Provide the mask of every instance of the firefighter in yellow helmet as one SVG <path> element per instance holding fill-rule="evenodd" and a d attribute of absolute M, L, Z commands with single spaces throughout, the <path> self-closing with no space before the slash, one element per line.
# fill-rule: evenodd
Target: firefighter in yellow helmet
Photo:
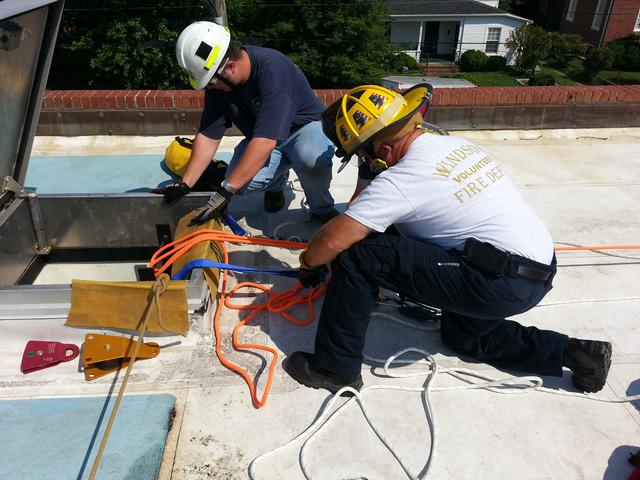
<path fill-rule="evenodd" d="M 358 158 L 360 170 L 367 169 L 373 174 L 366 178 L 359 174 L 358 188 L 346 212 L 323 225 L 300 256 L 299 280 L 307 287 L 317 285 L 330 263 L 331 274 L 316 333 L 314 353 L 294 352 L 284 361 L 284 368 L 295 380 L 310 387 L 336 391 L 347 386 L 358 389 L 362 387 L 361 365 L 369 318 L 380 287 L 397 292 L 402 297 L 439 309 L 441 340 L 454 351 L 502 368 L 511 368 L 542 375 L 562 376 L 564 366 L 571 370 L 574 386 L 591 393 L 604 387 L 613 351 L 609 342 L 575 339 L 554 331 L 526 327 L 506 318 L 532 309 L 551 288 L 556 269 L 553 242 L 542 220 L 532 211 L 494 158 L 480 147 L 463 138 L 445 134 L 436 127 L 422 124 L 433 93 L 430 84 L 416 85 L 402 95 L 381 87 L 368 85 L 352 89 L 323 113 L 323 130 L 334 143 L 345 165 L 353 155 Z M 392 225 L 396 233 L 387 232 Z"/>

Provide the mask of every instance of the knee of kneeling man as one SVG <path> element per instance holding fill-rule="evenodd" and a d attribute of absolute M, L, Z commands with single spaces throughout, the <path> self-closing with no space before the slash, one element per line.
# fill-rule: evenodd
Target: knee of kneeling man
<path fill-rule="evenodd" d="M 332 149 L 320 153 L 316 151 L 312 151 L 306 152 L 301 155 L 302 162 L 304 166 L 307 170 L 321 170 L 333 167 L 332 166 L 332 160 L 334 155 L 333 148 Z"/>

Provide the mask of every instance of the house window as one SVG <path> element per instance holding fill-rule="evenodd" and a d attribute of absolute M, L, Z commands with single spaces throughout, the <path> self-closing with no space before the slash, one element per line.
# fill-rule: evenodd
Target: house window
<path fill-rule="evenodd" d="M 603 19 L 606 0 L 598 0 L 592 24 L 591 29 L 595 30 L 599 30 L 602 24 Z"/>
<path fill-rule="evenodd" d="M 485 51 L 487 53 L 497 53 L 499 45 L 501 32 L 501 28 L 497 28 L 489 27 L 488 30 L 486 46 Z"/>
<path fill-rule="evenodd" d="M 578 0 L 570 0 L 569 6 L 567 11 L 566 20 L 569 21 L 573 22 L 574 19 L 577 6 Z"/>
<path fill-rule="evenodd" d="M 639 13 L 635 24 L 634 31 L 635 32 L 640 31 L 640 11 Z"/>

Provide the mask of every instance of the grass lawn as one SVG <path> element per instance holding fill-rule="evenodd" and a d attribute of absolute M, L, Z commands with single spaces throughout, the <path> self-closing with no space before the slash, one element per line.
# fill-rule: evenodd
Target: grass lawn
<path fill-rule="evenodd" d="M 546 66 L 541 66 L 539 72 L 536 73 L 543 74 L 547 74 L 551 75 L 554 79 L 557 85 L 575 85 L 578 83 L 572 80 L 571 80 L 565 76 L 559 71 Z"/>
<path fill-rule="evenodd" d="M 636 72 L 616 71 L 608 70 L 606 71 L 600 71 L 597 75 L 606 79 L 616 84 L 640 84 L 640 72 Z M 599 84 L 606 84 L 606 82 L 600 81 Z M 598 78 L 594 79 L 597 83 Z"/>
<path fill-rule="evenodd" d="M 510 71 L 502 71 L 500 72 L 467 72 L 452 74 L 447 74 L 441 75 L 441 77 L 448 78 L 456 78 L 468 80 L 478 86 L 517 86 L 521 85 L 515 80 L 520 76 Z"/>

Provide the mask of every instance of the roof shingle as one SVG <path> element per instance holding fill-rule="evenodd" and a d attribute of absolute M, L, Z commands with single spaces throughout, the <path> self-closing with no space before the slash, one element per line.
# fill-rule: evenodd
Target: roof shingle
<path fill-rule="evenodd" d="M 509 13 L 505 11 L 474 0 L 387 0 L 387 5 L 391 15 L 470 15 L 475 14 L 496 15 L 504 15 Z"/>

